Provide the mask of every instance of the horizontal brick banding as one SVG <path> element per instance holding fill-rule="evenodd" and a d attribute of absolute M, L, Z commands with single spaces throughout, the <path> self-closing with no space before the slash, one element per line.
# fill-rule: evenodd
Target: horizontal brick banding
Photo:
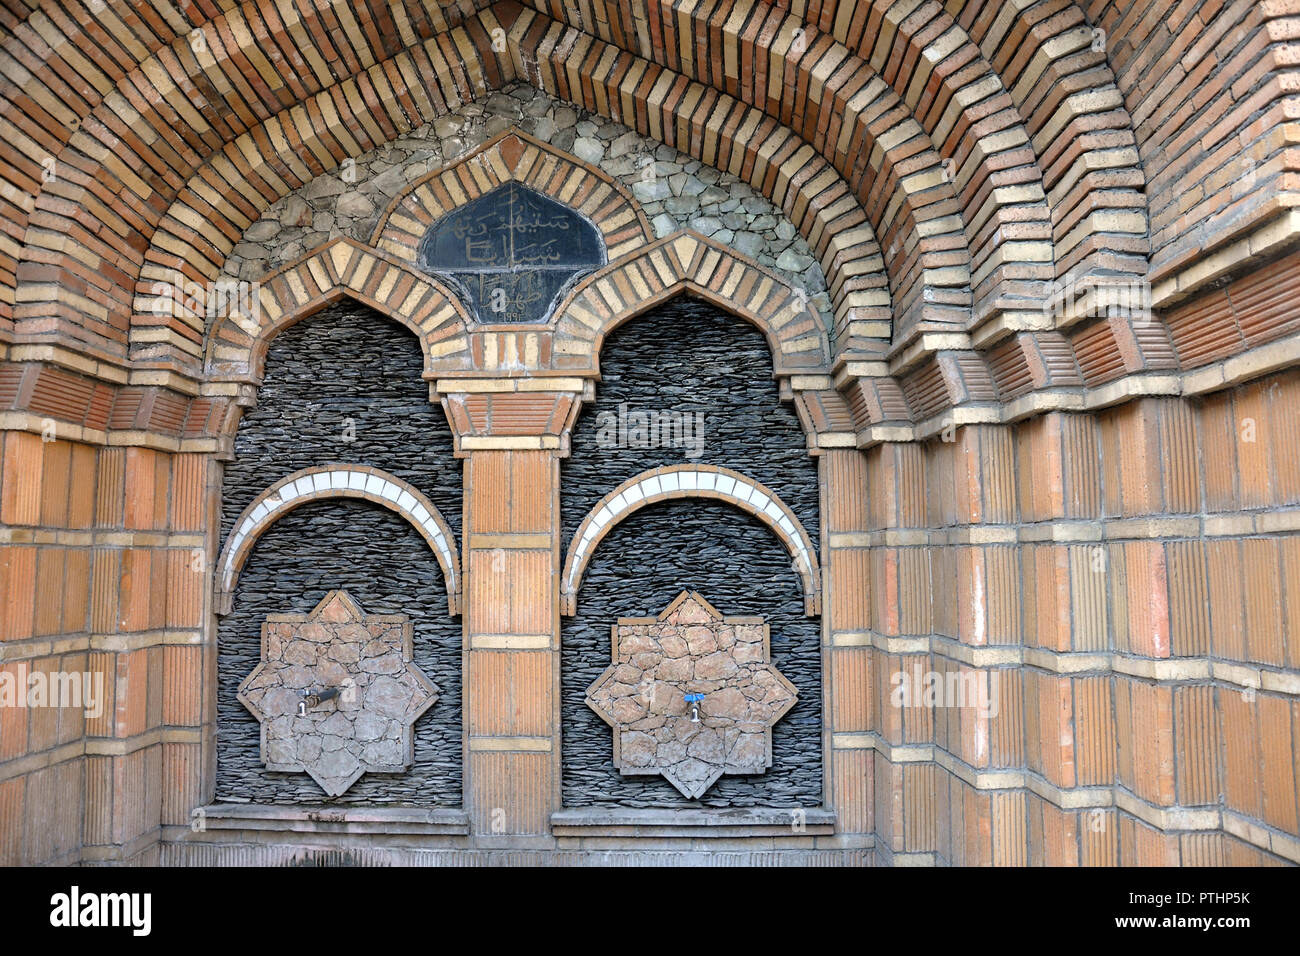
<path fill-rule="evenodd" d="M 1300 318 L 1294 307 L 1300 292 L 1300 253 L 1294 253 L 1232 283 L 1223 289 L 1171 310 L 1166 319 L 1182 367 L 1192 368 L 1218 360 L 1300 330 Z"/>
<path fill-rule="evenodd" d="M 36 430 L 60 432 L 63 423 L 79 426 L 89 439 L 102 443 L 109 440 L 109 433 L 136 433 L 156 439 L 170 439 L 173 444 L 188 440 L 211 439 L 217 435 L 224 423 L 230 404 L 226 399 L 186 396 L 167 389 L 144 386 L 121 386 L 69 372 L 56 367 L 33 362 L 9 364 L 2 367 L 6 388 L 0 386 L 0 414 L 9 411 L 30 413 Z"/>

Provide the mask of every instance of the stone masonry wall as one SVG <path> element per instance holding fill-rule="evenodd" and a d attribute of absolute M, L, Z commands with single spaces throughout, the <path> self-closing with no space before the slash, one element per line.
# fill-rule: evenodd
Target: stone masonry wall
<path fill-rule="evenodd" d="M 597 167 L 627 187 L 637 198 L 659 237 L 687 227 L 726 244 L 803 289 L 833 328 L 825 278 L 807 243 L 783 212 L 744 182 L 603 117 L 565 103 L 527 85 L 517 84 L 462 107 L 356 158 L 354 164 L 320 176 L 272 205 L 249 227 L 222 269 L 225 276 L 252 281 L 293 261 L 327 240 L 344 236 L 367 243 L 384 208 L 411 183 L 450 162 L 508 128 L 516 127 Z"/>
<path fill-rule="evenodd" d="M 460 462 L 452 457 L 453 441 L 442 408 L 429 402 L 419 346 L 411 333 L 374 310 L 346 299 L 279 334 L 270 346 L 257 405 L 244 413 L 235 437 L 234 460 L 224 465 L 222 539 L 249 502 L 273 482 L 299 469 L 334 461 L 378 467 L 410 483 L 430 497 L 454 532 L 460 531 L 462 490 Z"/>

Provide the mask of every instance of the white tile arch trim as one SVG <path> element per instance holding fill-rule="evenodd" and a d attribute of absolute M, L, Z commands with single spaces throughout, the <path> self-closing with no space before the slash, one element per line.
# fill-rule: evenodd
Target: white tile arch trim
<path fill-rule="evenodd" d="M 820 572 L 816 550 L 800 521 L 784 502 L 770 489 L 734 470 L 718 466 L 684 464 L 650 469 L 625 481 L 594 505 L 578 527 L 570 544 L 561 578 L 561 608 L 564 615 L 576 614 L 576 601 L 586 567 L 599 544 L 612 528 L 629 515 L 656 501 L 685 498 L 708 498 L 729 503 L 764 522 L 784 543 L 803 586 L 806 615 L 815 616 L 821 611 Z"/>
<path fill-rule="evenodd" d="M 422 493 L 400 478 L 370 466 L 335 464 L 304 469 L 283 477 L 263 491 L 244 510 L 234 524 L 219 557 L 214 585 L 215 611 L 220 615 L 230 613 L 237 576 L 257 540 L 273 523 L 293 509 L 309 502 L 337 498 L 359 498 L 377 503 L 399 514 L 420 532 L 439 562 L 447 589 L 449 614 L 460 614 L 461 576 L 454 535 L 435 505 Z"/>

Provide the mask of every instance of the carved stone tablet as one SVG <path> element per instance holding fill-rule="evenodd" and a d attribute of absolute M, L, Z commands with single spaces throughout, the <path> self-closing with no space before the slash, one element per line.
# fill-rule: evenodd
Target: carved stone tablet
<path fill-rule="evenodd" d="M 413 722 L 438 699 L 438 690 L 412 662 L 412 627 L 406 615 L 366 615 L 344 590 L 329 592 L 310 614 L 269 615 L 262 627 L 262 661 L 239 686 L 238 698 L 261 723 L 261 757 L 268 771 L 306 772 L 332 797 L 343 793 L 365 772 L 403 773 L 413 761 Z"/>
<path fill-rule="evenodd" d="M 521 183 L 509 181 L 445 215 L 430 227 L 421 241 L 417 260 L 423 270 L 438 274 L 456 288 L 469 309 L 481 323 L 534 324 L 548 322 L 557 296 L 575 278 L 605 263 L 606 251 L 600 231 L 579 213 Z"/>
<path fill-rule="evenodd" d="M 587 690 L 586 703 L 614 729 L 614 763 L 624 775 L 661 774 L 688 798 L 699 798 L 723 774 L 760 774 L 772 765 L 771 727 L 796 703 L 797 689 L 770 664 L 769 629 L 761 617 L 724 617 L 698 593 L 683 591 L 657 618 L 620 618 L 612 630 L 612 664 Z"/>

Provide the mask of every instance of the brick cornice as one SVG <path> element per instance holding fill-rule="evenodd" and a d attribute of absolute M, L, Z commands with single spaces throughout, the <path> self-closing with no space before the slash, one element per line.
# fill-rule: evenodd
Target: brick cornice
<path fill-rule="evenodd" d="M 519 381 L 524 388 L 505 390 L 479 388 L 480 380 L 439 380 L 434 393 L 440 400 L 452 429 L 456 457 L 464 457 L 474 451 L 501 450 L 552 450 L 563 458 L 568 454 L 571 429 L 581 408 L 584 396 L 590 393 L 589 385 L 582 380 L 542 379 Z"/>
<path fill-rule="evenodd" d="M 933 405 L 916 410 L 898 378 L 877 371 L 861 374 L 851 362 L 831 382 L 823 369 L 798 364 L 819 353 L 800 350 L 788 326 L 773 332 L 765 317 L 781 313 L 776 285 L 765 302 L 750 309 L 686 278 L 678 267 L 643 269 L 666 249 L 686 239 L 729 257 L 730 253 L 699 238 L 684 234 L 658 241 L 590 278 L 586 288 L 629 268 L 639 284 L 658 271 L 679 278 L 616 317 L 602 301 L 603 322 L 616 322 L 682 290 L 704 295 L 761 326 L 774 344 L 774 370 L 786 383 L 785 398 L 795 400 L 813 448 L 924 440 L 966 423 L 1009 423 L 1053 411 L 1085 412 L 1145 397 L 1207 394 L 1300 364 L 1300 331 L 1284 306 L 1295 299 L 1300 253 L 1292 253 L 1157 316 L 1155 330 L 1172 335 L 1173 364 L 1166 353 L 1154 366 L 1115 364 L 1109 375 L 1083 375 L 1071 342 L 1114 327 L 1110 318 L 1081 324 L 1071 338 L 1022 333 L 981 352 L 954 353 L 943 367 L 940 352 L 922 358 L 908 376 L 931 375 L 941 386 Z M 74 351 L 34 350 L 41 360 L 12 361 L 29 351 L 10 350 L 11 360 L 0 366 L 0 428 L 34 431 L 96 444 L 138 444 L 167 450 L 216 451 L 237 424 L 240 408 L 256 400 L 248 389 L 260 379 L 258 362 L 274 332 L 345 294 L 368 303 L 411 327 L 424 340 L 432 401 L 446 391 L 471 392 L 501 387 L 582 390 L 566 378 L 595 379 L 599 333 L 588 323 L 563 322 L 563 329 L 577 329 L 566 356 L 553 357 L 552 331 L 468 333 L 465 313 L 445 291 L 429 291 L 430 315 L 443 315 L 433 304 L 441 294 L 455 321 L 420 320 L 418 310 L 401 310 L 419 284 L 440 290 L 434 281 L 353 240 L 335 240 L 266 280 L 267 324 L 253 339 L 232 323 L 218 324 L 209 347 L 214 375 L 207 383 L 169 377 L 162 385 L 127 384 L 118 368 L 81 359 Z M 535 353 L 534 367 L 506 371 L 486 360 L 491 356 L 524 356 Z M 572 317 L 584 309 L 580 286 L 560 311 Z M 772 277 L 737 258 L 738 267 Z M 373 293 L 383 286 L 391 295 L 381 302 Z M 503 375 L 514 385 L 489 385 Z M 439 376 L 456 385 L 435 385 Z"/>

